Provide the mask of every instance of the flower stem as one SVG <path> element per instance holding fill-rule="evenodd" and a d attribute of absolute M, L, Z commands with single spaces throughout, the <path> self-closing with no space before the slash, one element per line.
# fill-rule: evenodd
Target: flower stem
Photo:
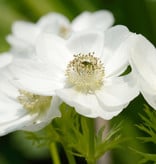
<path fill-rule="evenodd" d="M 90 118 L 88 120 L 89 136 L 89 146 L 90 154 L 89 152 L 90 156 L 92 156 L 93 158 L 94 154 L 94 120 Z"/>
<path fill-rule="evenodd" d="M 87 119 L 88 129 L 89 130 L 88 139 L 89 143 L 88 141 L 88 154 L 87 163 L 90 164 L 95 164 L 96 162 L 95 157 L 94 159 L 95 148 L 94 133 L 95 132 L 94 129 L 95 131 L 94 126 L 94 119 L 90 118 L 85 118 Z"/>
<path fill-rule="evenodd" d="M 55 142 L 52 142 L 50 145 L 51 158 L 52 158 L 54 164 L 61 164 L 59 156 L 57 149 L 57 146 Z"/>
<path fill-rule="evenodd" d="M 64 146 L 64 150 L 66 154 L 67 160 L 68 158 L 68 163 L 71 164 L 76 164 L 76 162 L 74 156 L 69 152 L 68 151 Z"/>

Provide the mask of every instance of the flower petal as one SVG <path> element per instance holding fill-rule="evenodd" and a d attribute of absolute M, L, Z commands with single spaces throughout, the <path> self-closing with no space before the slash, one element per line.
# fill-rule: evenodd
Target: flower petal
<path fill-rule="evenodd" d="M 69 105 L 75 108 L 75 109 L 78 113 L 87 117 L 91 117 L 96 118 L 94 117 L 99 117 L 109 120 L 107 119 L 111 119 L 114 116 L 118 114 L 122 110 L 121 106 L 119 109 L 118 105 L 115 109 L 117 110 L 115 112 L 114 107 L 108 107 L 107 106 L 107 110 L 105 109 L 106 107 L 102 106 L 101 105 L 98 100 L 96 96 L 93 94 L 85 94 L 78 92 L 73 88 L 67 88 L 65 89 L 57 90 L 56 93 L 61 99 Z M 109 110 L 110 108 L 110 112 Z"/>
<path fill-rule="evenodd" d="M 131 42 L 130 47 L 131 45 L 130 51 L 131 49 L 130 56 L 130 63 L 132 67 L 132 68 L 138 77 L 138 79 L 140 78 L 145 80 L 146 84 L 147 82 L 149 86 L 155 90 L 156 86 L 156 63 L 155 65 L 156 57 L 156 50 L 154 46 L 144 37 L 141 35 L 137 35 L 131 39 Z"/>
<path fill-rule="evenodd" d="M 18 130 L 22 130 L 21 129 L 25 127 L 23 126 L 29 126 L 27 125 L 32 124 L 34 119 L 35 119 L 36 115 L 30 115 L 26 114 L 24 115 L 17 115 L 19 116 L 15 118 L 17 119 L 12 118 L 14 119 L 10 119 L 10 121 L 3 123 L 1 121 L 0 126 L 0 136 L 2 136 L 14 131 Z"/>
<path fill-rule="evenodd" d="M 141 89 L 141 94 L 142 92 L 143 96 L 150 106 L 152 106 L 155 110 L 156 108 L 156 92 L 147 92 L 143 89 Z M 148 85 L 148 90 L 150 88 Z"/>
<path fill-rule="evenodd" d="M 129 36 L 130 34 L 131 36 L 131 32 L 129 32 L 128 28 L 125 26 L 121 25 L 117 25 L 115 26 L 110 28 L 106 31 L 105 32 L 105 48 L 109 49 L 110 51 L 115 52 L 120 45 L 125 42 L 125 41 Z"/>
<path fill-rule="evenodd" d="M 83 32 L 79 33 L 75 33 L 77 34 L 71 36 L 70 38 L 67 42 L 67 46 L 72 54 L 74 55 L 81 54 L 79 53 L 84 54 L 88 54 L 90 52 L 94 52 L 97 57 L 101 56 L 103 48 L 104 42 L 103 43 L 104 39 L 103 33 L 97 32 Z"/>
<path fill-rule="evenodd" d="M 10 99 L 10 98 L 3 94 L 0 94 L 0 111 L 1 115 L 0 116 L 1 122 L 5 122 L 10 121 L 13 119 L 17 118 L 19 114 L 22 114 L 20 113 L 25 112 L 23 111 L 21 112 L 20 110 L 22 107 L 19 103 L 14 100 Z"/>
<path fill-rule="evenodd" d="M 129 43 L 128 40 L 131 36 L 132 34 L 125 26 L 117 25 L 119 26 L 115 26 L 106 31 L 105 36 L 105 43 L 103 52 L 102 60 L 105 66 L 105 72 L 107 77 L 109 76 L 120 75 L 127 68 L 128 64 L 128 57 L 129 59 L 128 52 L 128 47 Z"/>
<path fill-rule="evenodd" d="M 94 112 L 90 114 L 85 114 L 84 116 L 88 117 L 93 118 L 99 117 L 105 119 L 105 120 L 109 120 L 116 116 L 121 112 L 122 112 L 123 108 L 124 108 L 128 105 L 123 105 L 121 106 L 111 107 L 105 106 L 101 106 L 101 108 L 98 108 L 98 114 Z M 86 108 L 77 105 L 76 107 L 76 111 L 81 114 L 84 115 L 78 111 L 86 110 Z"/>
<path fill-rule="evenodd" d="M 8 35 L 6 38 L 7 42 L 13 47 L 10 48 L 15 49 L 18 51 L 22 49 L 30 48 L 28 47 L 33 45 L 32 44 L 23 40 L 16 37 L 12 35 Z"/>
<path fill-rule="evenodd" d="M 37 26 L 41 28 L 42 30 L 43 31 L 56 34 L 59 35 L 60 35 L 61 29 L 64 28 L 69 29 L 70 27 L 70 23 L 68 19 L 63 15 L 58 13 L 56 13 L 52 12 L 54 13 L 49 13 L 44 16 L 41 17 L 37 23 Z"/>
<path fill-rule="evenodd" d="M 12 76 L 8 73 L 8 71 L 9 70 L 6 69 L 2 70 L 4 72 L 1 72 L 0 77 L 1 75 L 0 84 L 0 91 L 1 91 L 0 93 L 2 94 L 2 98 L 3 98 L 5 94 L 5 101 L 6 99 L 6 98 L 11 100 L 12 102 L 17 96 L 18 98 L 19 92 L 18 94 L 18 89 L 13 85 L 12 84 L 8 76 Z"/>
<path fill-rule="evenodd" d="M 97 91 L 96 94 L 98 101 L 99 99 L 100 104 L 103 104 L 105 106 L 112 107 L 119 106 L 127 104 L 139 94 L 138 85 L 137 87 L 137 82 L 133 76 L 133 74 L 130 74 L 125 76 L 114 78 L 112 78 L 109 82 L 105 81 L 102 90 Z"/>
<path fill-rule="evenodd" d="M 18 21 L 14 23 L 12 27 L 13 36 L 18 38 L 29 43 L 34 44 L 35 41 L 40 32 L 41 32 L 39 28 L 36 28 L 38 27 L 34 24 L 27 22 L 22 21 Z"/>
<path fill-rule="evenodd" d="M 55 36 L 57 35 L 53 35 L 42 33 L 44 34 L 41 34 L 37 41 L 36 46 L 37 56 L 43 61 L 48 62 L 46 63 L 51 63 L 52 66 L 56 67 L 60 67 L 63 71 L 65 70 L 67 65 L 72 58 L 72 56 L 68 50 L 65 46 L 65 40 L 62 39 L 62 38 Z"/>
<path fill-rule="evenodd" d="M 112 25 L 113 25 L 114 21 L 114 17 L 113 17 L 112 13 L 106 10 L 99 10 L 99 11 L 91 13 L 92 12 L 84 12 L 75 18 L 72 22 L 72 27 L 73 31 L 79 31 L 92 29 L 105 30 Z"/>
<path fill-rule="evenodd" d="M 156 58 L 156 52 L 155 48 L 146 38 L 141 35 L 137 35 L 132 38 L 131 37 L 131 42 L 130 46 L 133 47 L 129 50 L 131 50 L 130 55 L 130 62 L 131 66 L 139 85 L 141 93 L 142 93 L 146 101 L 155 109 L 156 109 L 156 68 L 155 62 Z"/>
<path fill-rule="evenodd" d="M 13 58 L 13 56 L 9 53 L 5 52 L 7 53 L 4 53 L 0 54 L 0 68 L 2 68 L 6 66 L 12 62 Z"/>
<path fill-rule="evenodd" d="M 57 73 L 55 68 L 54 70 L 48 65 L 44 65 L 44 64 L 29 60 L 24 60 L 24 62 L 21 58 L 21 60 L 17 60 L 12 63 L 9 67 L 9 69 L 12 75 L 12 78 L 15 84 L 18 85 L 19 88 L 22 88 L 29 91 L 37 94 L 48 95 L 54 95 L 54 93 L 55 89 L 59 89 L 63 87 L 64 85 L 64 81 L 65 77 L 64 74 L 60 73 L 60 70 L 57 70 Z"/>

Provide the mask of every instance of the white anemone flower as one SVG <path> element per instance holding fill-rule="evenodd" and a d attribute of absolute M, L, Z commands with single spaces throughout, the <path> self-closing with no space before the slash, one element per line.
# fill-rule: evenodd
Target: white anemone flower
<path fill-rule="evenodd" d="M 47 96 L 42 96 L 31 93 L 25 90 L 20 89 L 14 84 L 6 67 L 5 68 L 0 70 L 0 77 L 1 75 L 0 84 L 0 136 L 2 136 L 14 131 L 19 130 L 33 131 L 37 131 L 41 129 L 51 122 L 51 120 L 56 117 L 60 117 L 60 112 L 52 105 L 56 105 L 59 101 L 57 97 Z"/>
<path fill-rule="evenodd" d="M 128 105 L 130 101 L 138 95 L 138 90 L 135 84 L 135 82 L 131 75 L 119 76 L 126 68 L 128 64 L 127 47 L 127 39 L 132 35 L 125 26 L 116 26 L 106 31 L 105 36 L 101 33 L 95 31 L 75 34 L 69 40 L 65 40 L 55 35 L 43 34 L 39 37 L 36 46 L 36 52 L 38 57 L 42 62 L 38 63 L 35 61 L 27 61 L 23 62 L 19 61 L 15 62 L 10 68 L 13 72 L 19 85 L 29 91 L 34 93 L 48 96 L 51 95 L 55 95 L 59 96 L 61 100 L 75 108 L 76 111 L 81 114 L 88 117 L 101 117 L 105 119 L 110 119 L 118 114 Z"/>
<path fill-rule="evenodd" d="M 26 53 L 33 51 L 33 47 L 37 37 L 42 32 L 52 33 L 60 36 L 65 38 L 69 36 L 72 32 L 87 30 L 105 30 L 111 26 L 112 26 L 114 22 L 114 18 L 111 12 L 106 10 L 98 10 L 100 11 L 92 12 L 84 12 L 78 16 L 70 23 L 70 21 L 64 15 L 57 13 L 50 13 L 40 18 L 38 22 L 36 24 L 34 23 L 23 21 L 18 21 L 13 24 L 12 29 L 12 34 L 11 34 L 7 37 L 7 41 L 11 44 L 13 52 Z"/>
<path fill-rule="evenodd" d="M 132 67 L 132 70 L 134 74 L 133 76 L 135 77 L 138 82 L 138 85 L 140 89 L 140 91 L 143 95 L 146 101 L 155 109 L 156 109 L 156 63 L 155 65 L 156 57 L 156 50 L 155 48 L 144 36 L 140 35 L 135 35 L 135 36 L 131 38 L 130 49 L 130 63 Z"/>

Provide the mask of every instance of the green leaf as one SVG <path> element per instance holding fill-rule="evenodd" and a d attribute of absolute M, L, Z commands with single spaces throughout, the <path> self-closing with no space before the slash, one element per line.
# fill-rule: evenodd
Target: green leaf
<path fill-rule="evenodd" d="M 102 142 L 104 130 L 105 130 L 105 125 L 103 125 L 99 130 L 97 136 L 96 135 L 96 140 L 97 144 L 100 144 Z"/>
<path fill-rule="evenodd" d="M 145 117 L 144 115 L 140 115 L 140 116 L 142 120 L 144 122 L 138 125 L 136 125 L 139 129 L 147 134 L 147 136 L 145 137 L 137 137 L 141 140 L 145 142 L 152 142 L 156 144 L 156 119 L 155 120 L 156 116 L 156 111 L 151 109 L 147 106 L 145 106 Z"/>
<path fill-rule="evenodd" d="M 101 157 L 101 156 L 108 151 L 113 149 L 119 147 L 121 143 L 125 142 L 128 139 L 124 138 L 123 140 L 123 136 L 120 133 L 120 123 L 119 125 L 112 127 L 105 137 L 102 140 L 102 132 L 103 132 L 105 128 L 103 127 L 99 130 L 98 135 L 100 135 L 95 138 L 97 138 L 96 143 L 96 153 L 95 158 L 97 159 Z"/>
<path fill-rule="evenodd" d="M 49 145 L 53 142 L 57 142 L 59 141 L 59 137 L 56 132 L 53 128 L 53 127 L 49 125 L 50 126 L 48 126 L 41 130 L 37 132 L 24 132 L 25 134 L 26 139 L 31 140 L 33 145 L 36 145 L 38 147 L 49 147 Z"/>
<path fill-rule="evenodd" d="M 151 109 L 146 105 L 144 110 L 144 114 L 146 115 L 141 114 L 140 117 L 141 118 L 143 122 L 141 124 L 137 125 L 136 126 L 142 131 L 146 134 L 146 136 L 140 137 L 136 137 L 139 139 L 144 142 L 151 142 L 155 144 L 156 144 L 156 118 L 155 120 L 156 116 L 156 111 Z M 142 160 L 140 160 L 140 164 L 149 162 L 150 161 L 154 162 L 155 164 L 156 162 L 156 154 L 145 153 L 138 151 L 134 149 L 131 149 L 140 155 L 142 156 Z"/>
<path fill-rule="evenodd" d="M 130 149 L 132 150 L 141 156 L 142 156 L 142 158 L 139 162 L 139 164 L 145 164 L 150 161 L 153 161 L 154 163 L 155 164 L 156 162 L 156 154 L 154 154 L 144 153 L 136 150 L 132 148 Z"/>

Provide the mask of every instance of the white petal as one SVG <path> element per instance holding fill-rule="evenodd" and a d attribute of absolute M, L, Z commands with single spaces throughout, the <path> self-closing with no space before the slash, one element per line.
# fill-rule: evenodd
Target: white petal
<path fill-rule="evenodd" d="M 94 52 L 97 57 L 101 56 L 103 48 L 104 43 L 103 40 L 104 42 L 104 37 L 103 33 L 97 32 L 82 32 L 80 33 L 76 33 L 76 34 L 71 36 L 70 38 L 67 42 L 67 46 L 72 54 L 75 55 L 82 53 L 83 54 L 88 54 L 90 52 Z"/>
<path fill-rule="evenodd" d="M 32 45 L 32 44 L 27 42 L 12 35 L 8 35 L 6 38 L 7 42 L 10 44 L 11 44 L 12 47 L 19 48 L 27 48 L 27 47 Z"/>
<path fill-rule="evenodd" d="M 58 89 L 62 88 L 63 86 L 63 84 L 55 82 L 52 82 L 48 80 L 44 80 L 38 79 L 36 78 L 32 80 L 31 78 L 26 78 L 24 79 L 20 79 L 15 81 L 20 89 L 28 90 L 30 92 L 37 94 L 41 94 L 47 96 L 55 95 L 55 90 Z"/>
<path fill-rule="evenodd" d="M 8 78 L 4 76 L 5 71 L 3 72 L 1 72 L 0 77 L 1 75 L 0 84 L 0 114 L 1 112 L 0 117 L 1 123 L 3 123 L 8 122 L 12 120 L 17 119 L 18 116 L 21 115 L 25 114 L 25 110 L 21 110 L 22 108 L 22 107 L 18 102 L 17 97 L 19 96 L 19 92 L 18 92 L 17 88 L 14 87 L 10 82 Z"/>
<path fill-rule="evenodd" d="M 104 106 L 100 106 L 100 108 L 98 110 L 98 114 L 95 112 L 94 112 L 90 114 L 84 114 L 84 116 L 88 117 L 93 118 L 99 117 L 105 119 L 105 120 L 109 120 L 116 116 L 121 112 L 122 112 L 122 110 L 127 106 L 125 103 L 125 105 L 113 107 Z M 81 112 L 79 112 L 87 109 L 82 106 L 80 106 L 76 105 L 76 111 L 81 114 L 83 115 Z"/>
<path fill-rule="evenodd" d="M 56 117 L 60 117 L 61 115 L 59 108 L 60 104 L 61 106 L 62 101 L 59 97 L 55 96 L 53 96 L 51 106 L 46 115 L 44 118 L 46 120 L 51 120 L 51 119 Z"/>
<path fill-rule="evenodd" d="M 3 53 L 1 54 L 0 55 L 0 68 L 2 68 L 6 66 L 12 62 L 13 58 L 13 56 L 9 53 Z"/>
<path fill-rule="evenodd" d="M 65 28 L 69 29 L 70 27 L 70 23 L 68 19 L 63 15 L 56 13 L 49 13 L 46 15 L 41 17 L 39 21 L 38 20 L 37 24 L 43 31 L 51 33 L 57 34 L 59 35 L 61 28 Z"/>
<path fill-rule="evenodd" d="M 38 94 L 49 95 L 53 95 L 55 90 L 55 89 L 59 89 L 63 87 L 64 85 L 64 74 L 58 70 L 57 71 L 57 72 L 47 65 L 43 65 L 42 63 L 38 63 L 33 61 L 26 60 L 25 59 L 23 63 L 22 60 L 15 60 L 13 64 L 9 66 L 10 71 L 13 75 L 12 74 L 13 78 L 15 84 L 18 84 L 18 87 L 29 91 Z"/>
<path fill-rule="evenodd" d="M 94 12 L 92 15 L 92 21 L 91 21 L 93 26 L 94 26 L 98 29 L 105 30 L 111 26 L 113 25 L 114 21 L 114 17 L 112 13 L 110 11 L 106 10 L 101 10 Z"/>
<path fill-rule="evenodd" d="M 61 38 L 54 35 L 47 34 L 43 33 L 38 39 L 36 44 L 37 52 L 37 56 L 43 61 L 45 61 L 49 63 L 53 66 L 55 67 L 59 67 L 64 71 L 66 69 L 67 65 L 72 58 L 72 56 L 68 50 L 65 46 L 65 40 L 61 39 Z"/>
<path fill-rule="evenodd" d="M 58 68 L 57 72 L 54 70 L 48 65 L 43 64 L 36 61 L 37 62 L 30 60 L 23 59 L 25 60 L 20 59 L 19 60 L 15 60 L 8 68 L 11 73 L 11 79 L 15 82 L 13 83 L 18 84 L 18 87 L 21 88 L 25 89 L 37 94 L 52 95 L 54 94 L 54 90 L 62 88 L 64 85 L 64 81 L 65 77 L 64 72 L 62 73 Z"/>
<path fill-rule="evenodd" d="M 127 104 L 136 97 L 139 93 L 138 87 L 137 85 L 137 81 L 135 81 L 135 78 L 133 78 L 132 74 L 130 74 L 128 75 L 111 79 L 109 82 L 105 81 L 104 80 L 104 85 L 102 89 L 102 90 L 97 91 L 96 94 L 99 101 L 99 102 L 105 106 L 112 107 L 119 106 Z"/>
<path fill-rule="evenodd" d="M 56 95 L 57 95 L 65 102 L 71 106 L 75 107 L 78 106 L 86 107 L 86 109 L 79 112 L 83 115 L 88 114 L 92 113 L 91 112 L 91 111 L 92 110 L 88 109 L 88 106 L 91 104 L 87 104 L 87 102 L 85 100 L 82 99 L 86 96 L 76 91 L 72 88 L 67 88 L 69 89 L 64 89 L 58 90 L 56 91 Z M 87 96 L 86 99 L 88 98 Z M 83 100 L 83 102 L 81 101 Z"/>
<path fill-rule="evenodd" d="M 20 21 L 18 21 L 14 23 L 12 27 L 13 36 L 14 36 L 20 39 L 29 43 L 35 44 L 34 43 L 35 41 L 40 32 L 40 31 L 39 27 L 38 29 L 36 25 L 28 22 Z"/>
<path fill-rule="evenodd" d="M 74 88 L 67 88 L 69 89 L 65 89 L 57 90 L 56 93 L 61 99 L 69 105 L 75 108 L 75 109 L 78 113 L 87 117 L 91 117 L 95 118 L 96 117 L 100 117 L 106 119 L 110 119 L 114 116 L 118 114 L 122 110 L 121 106 L 119 109 L 118 105 L 115 109 L 117 110 L 115 112 L 114 107 L 108 107 L 101 106 L 101 105 L 94 94 L 85 94 L 75 91 Z M 107 109 L 107 110 L 105 109 L 106 107 Z M 111 109 L 113 108 L 113 110 Z M 110 108 L 110 112 L 109 110 Z"/>
<path fill-rule="evenodd" d="M 140 91 L 143 95 L 143 96 L 149 105 L 151 105 L 155 110 L 156 108 L 156 88 L 153 88 L 153 86 L 150 86 L 150 85 L 145 78 L 144 80 L 142 76 L 139 76 L 139 74 L 135 74 L 136 77 L 137 75 L 136 79 L 138 79 L 139 87 L 140 87 Z"/>
<path fill-rule="evenodd" d="M 35 115 L 31 115 L 25 114 L 27 115 L 17 115 L 19 116 L 15 119 L 10 120 L 10 121 L 3 123 L 1 121 L 0 126 L 0 136 L 2 136 L 14 131 L 19 130 L 20 130 L 26 126 L 32 123 L 36 116 Z"/>
<path fill-rule="evenodd" d="M 150 93 L 145 91 L 142 89 L 141 88 L 141 92 L 143 95 L 148 104 L 154 108 L 155 110 L 156 108 L 156 92 L 150 92 Z M 148 88 L 149 90 L 149 85 Z"/>
<path fill-rule="evenodd" d="M 104 44 L 104 51 L 103 58 L 105 62 L 110 59 L 110 58 L 114 56 L 114 54 L 116 51 L 125 41 L 131 34 L 127 28 L 126 26 L 119 25 L 115 25 L 117 26 L 112 27 L 105 31 Z"/>
<path fill-rule="evenodd" d="M 145 80 L 146 84 L 147 82 L 149 86 L 155 90 L 156 86 L 156 63 L 155 65 L 156 57 L 156 50 L 154 46 L 144 37 L 140 35 L 137 35 L 131 39 L 130 47 L 131 52 L 130 53 L 130 61 L 132 68 L 137 75 L 136 76 L 140 77 Z"/>
<path fill-rule="evenodd" d="M 75 18 L 72 22 L 72 27 L 73 31 L 79 31 L 92 29 L 105 30 L 109 27 L 114 23 L 114 18 L 111 12 L 110 12 L 106 10 L 99 10 L 99 11 L 91 13 L 92 12 L 84 12 Z"/>
<path fill-rule="evenodd" d="M 12 100 L 1 95 L 0 96 L 1 99 L 0 104 L 0 111 L 1 115 L 0 116 L 1 122 L 0 124 L 5 124 L 3 123 L 9 122 L 18 118 L 20 114 L 21 115 L 23 115 L 27 112 L 21 108 L 23 107 L 20 104 L 14 100 Z"/>
<path fill-rule="evenodd" d="M 11 82 L 7 76 L 9 75 L 5 75 L 1 73 L 0 76 L 1 76 L 0 83 L 0 92 L 3 96 L 4 93 L 9 99 L 10 97 L 12 101 L 14 99 L 19 95 L 18 90 Z M 5 69 L 4 72 L 5 73 L 6 73 Z"/>
<path fill-rule="evenodd" d="M 128 65 L 128 60 L 129 56 L 128 51 L 128 47 L 129 43 L 128 40 L 131 36 L 132 34 L 125 26 L 117 25 L 119 26 L 115 26 L 106 31 L 105 38 L 105 43 L 103 52 L 103 56 L 101 58 L 102 62 L 103 61 L 105 68 L 105 73 L 107 77 L 109 76 L 119 75 L 124 72 Z"/>
<path fill-rule="evenodd" d="M 115 51 L 129 36 L 130 34 L 131 36 L 131 32 L 129 32 L 128 28 L 125 26 L 121 25 L 117 25 L 115 26 L 110 28 L 106 31 L 105 32 L 105 47 L 110 50 L 113 51 Z"/>
<path fill-rule="evenodd" d="M 75 32 L 85 30 L 89 28 L 90 28 L 90 23 L 91 13 L 86 11 L 87 12 L 84 12 L 76 17 L 72 22 L 72 26 L 71 24 L 72 27 L 72 30 Z"/>
<path fill-rule="evenodd" d="M 25 114 L 25 110 L 22 110 L 22 106 L 18 103 L 17 99 L 18 95 L 16 97 L 16 92 L 11 94 L 12 95 L 8 95 L 9 91 L 7 90 L 8 88 L 4 85 L 3 85 L 4 89 L 1 91 L 0 96 L 0 114 L 1 112 L 0 117 L 1 123 L 3 123 L 8 122 L 12 120 L 17 119 L 18 116 L 21 115 Z M 2 86 L 2 83 L 0 83 L 1 84 Z M 13 90 L 12 91 L 13 93 Z"/>
<path fill-rule="evenodd" d="M 127 44 L 128 46 L 128 39 L 114 52 L 113 52 L 112 56 L 109 57 L 106 62 L 104 61 L 103 61 L 105 69 L 105 76 L 107 77 L 118 76 L 120 75 L 125 71 L 129 64 L 129 55 L 128 51 L 129 51 Z M 104 52 L 105 54 L 105 49 Z"/>

